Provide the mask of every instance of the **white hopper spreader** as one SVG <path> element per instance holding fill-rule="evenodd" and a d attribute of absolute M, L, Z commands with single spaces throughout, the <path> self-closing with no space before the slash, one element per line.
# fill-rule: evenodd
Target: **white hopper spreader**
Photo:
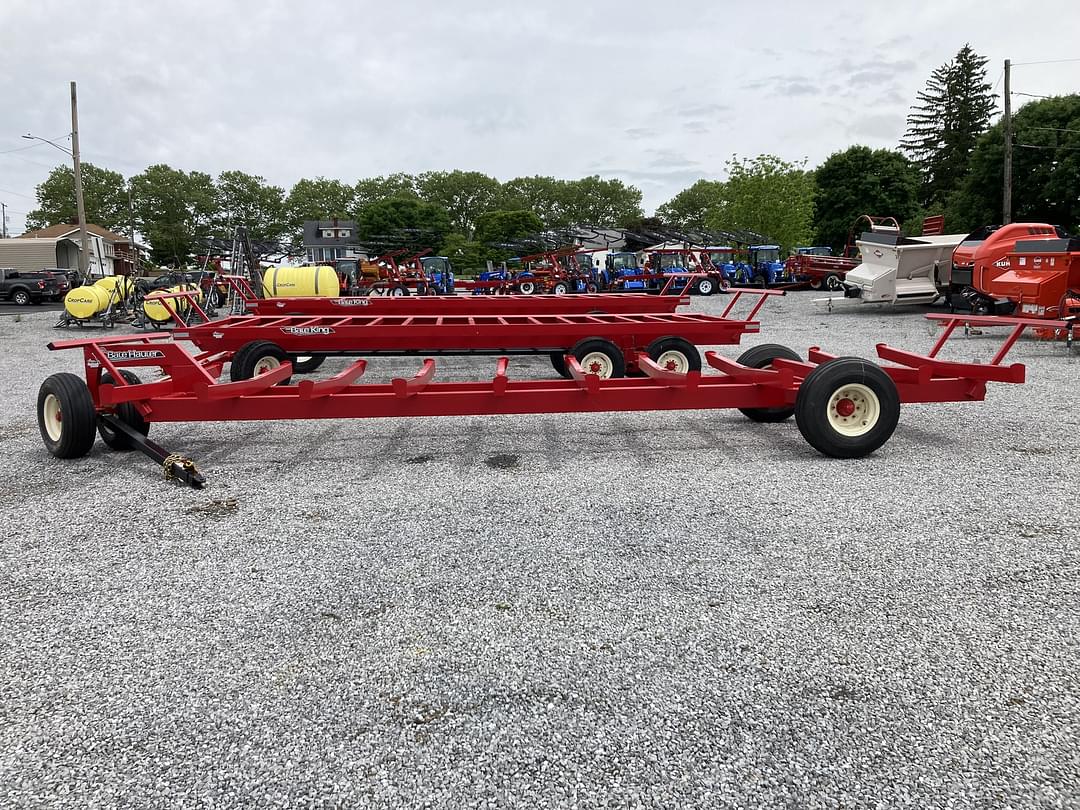
<path fill-rule="evenodd" d="M 856 242 L 861 254 L 861 264 L 847 273 L 844 281 L 845 297 L 868 303 L 892 303 L 931 304 L 950 285 L 953 250 L 966 238 L 965 234 L 906 237 L 893 233 L 876 233 L 866 232 Z"/>

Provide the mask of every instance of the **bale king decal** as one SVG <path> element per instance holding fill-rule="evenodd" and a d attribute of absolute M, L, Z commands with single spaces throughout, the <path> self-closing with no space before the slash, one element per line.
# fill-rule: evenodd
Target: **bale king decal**
<path fill-rule="evenodd" d="M 299 336 L 318 335 L 328 335 L 336 333 L 333 328 L 324 326 L 291 326 L 289 327 L 279 327 L 283 333 Z"/>

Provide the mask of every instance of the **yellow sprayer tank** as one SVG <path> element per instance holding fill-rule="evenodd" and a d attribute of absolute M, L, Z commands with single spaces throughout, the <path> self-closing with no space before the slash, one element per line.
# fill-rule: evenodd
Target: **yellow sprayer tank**
<path fill-rule="evenodd" d="M 110 293 L 114 289 L 117 291 L 114 297 L 120 299 L 126 298 L 131 291 L 133 284 L 131 277 L 120 275 L 102 277 L 96 281 L 94 286 L 103 288 Z"/>
<path fill-rule="evenodd" d="M 74 319 L 81 320 L 90 318 L 107 308 L 110 300 L 110 291 L 102 287 L 93 285 L 91 286 L 80 286 L 69 291 L 65 297 L 64 304 L 66 312 Z"/>
<path fill-rule="evenodd" d="M 268 298 L 291 297 L 338 297 L 340 293 L 340 284 L 338 274 L 332 266 L 280 267 L 269 268 L 263 271 L 263 295 Z"/>
<path fill-rule="evenodd" d="M 167 323 L 171 318 L 169 311 L 164 304 L 152 297 L 154 293 L 150 293 L 143 301 L 143 310 L 148 319 L 156 323 Z M 190 306 L 189 299 L 185 298 L 170 299 L 170 303 L 174 310 L 181 313 L 185 312 Z M 194 291 L 198 288 L 191 284 L 181 284 L 170 288 L 166 292 Z"/>

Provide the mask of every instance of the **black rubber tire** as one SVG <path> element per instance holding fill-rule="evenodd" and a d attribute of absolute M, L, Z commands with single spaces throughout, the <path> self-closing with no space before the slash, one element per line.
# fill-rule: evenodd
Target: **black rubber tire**
<path fill-rule="evenodd" d="M 581 362 L 589 353 L 599 352 L 604 354 L 612 361 L 612 372 L 609 378 L 620 378 L 625 376 L 626 370 L 626 362 L 623 353 L 615 344 L 608 340 L 599 338 L 587 338 L 578 342 L 569 352 Z"/>
<path fill-rule="evenodd" d="M 599 285 L 595 282 L 588 282 L 586 285 L 586 292 L 590 294 L 594 294 L 600 291 Z"/>
<path fill-rule="evenodd" d="M 710 278 L 703 278 L 698 281 L 694 290 L 696 294 L 704 296 L 710 296 L 715 292 L 717 284 Z"/>
<path fill-rule="evenodd" d="M 97 415 L 93 400 L 84 380 L 75 374 L 59 373 L 46 378 L 39 389 L 37 401 L 37 415 L 40 433 L 47 450 L 57 458 L 70 459 L 85 456 L 93 447 L 96 431 Z M 59 436 L 55 440 L 49 435 L 45 418 L 45 405 L 50 395 L 56 398 L 59 407 L 60 423 Z"/>
<path fill-rule="evenodd" d="M 305 356 L 307 355 L 290 355 L 289 359 L 292 364 L 294 372 L 300 374 L 312 373 L 320 367 L 326 359 L 325 356 L 319 355 Z M 305 357 L 306 359 L 300 361 L 299 357 Z"/>
<path fill-rule="evenodd" d="M 11 294 L 11 299 L 17 306 L 26 306 L 32 303 L 32 299 L 28 291 L 21 289 L 17 289 Z"/>
<path fill-rule="evenodd" d="M 898 391 L 892 379 L 877 365 L 861 358 L 843 357 L 819 365 L 804 380 L 798 391 L 795 409 L 796 421 L 800 431 L 809 444 L 824 454 L 836 458 L 859 458 L 874 452 L 890 438 L 898 424 L 900 403 Z M 877 421 L 865 434 L 858 436 L 847 436 L 836 430 L 830 423 L 827 409 L 834 394 L 847 385 L 858 384 L 868 389 L 876 396 L 878 407 Z"/>
<path fill-rule="evenodd" d="M 839 276 L 835 274 L 829 274 L 824 281 L 824 286 L 830 290 L 837 291 L 843 288 L 843 283 Z"/>
<path fill-rule="evenodd" d="M 519 294 L 526 295 L 531 295 L 536 293 L 537 287 L 535 282 L 531 280 L 521 282 L 517 285 Z"/>
<path fill-rule="evenodd" d="M 685 339 L 677 337 L 663 337 L 655 340 L 647 347 L 646 351 L 650 358 L 655 361 L 665 352 L 676 351 L 686 357 L 689 371 L 700 371 L 702 367 L 701 355 L 697 347 Z"/>
<path fill-rule="evenodd" d="M 123 403 L 115 406 L 114 415 L 122 421 L 143 435 L 148 435 L 150 428 L 150 424 L 132 403 Z M 105 444 L 113 450 L 124 452 L 134 450 L 135 446 L 126 434 L 116 432 L 108 427 L 99 418 L 98 425 L 98 433 Z M 141 380 L 134 372 L 122 368 L 121 373 L 127 382 L 133 384 L 140 384 Z M 113 377 L 108 373 L 103 373 L 100 382 L 104 384 L 113 384 Z"/>
<path fill-rule="evenodd" d="M 571 379 L 571 376 L 565 362 L 565 354 L 562 352 L 554 352 L 550 354 L 551 364 L 555 371 L 561 376 L 567 379 Z"/>
<path fill-rule="evenodd" d="M 989 315 L 991 311 L 991 306 L 989 302 L 984 299 L 978 299 L 971 307 L 971 314 L 980 316 Z"/>
<path fill-rule="evenodd" d="M 809 287 L 813 290 L 821 290 L 823 282 L 821 278 L 815 278 L 809 281 Z"/>
<path fill-rule="evenodd" d="M 387 294 L 393 297 L 406 297 L 410 295 L 410 291 L 407 286 L 399 284 L 389 289 Z"/>
<path fill-rule="evenodd" d="M 290 358 L 281 347 L 269 341 L 254 341 L 242 347 L 234 356 L 230 365 L 230 380 L 235 381 L 250 379 L 255 376 L 255 367 L 259 361 L 266 357 L 273 357 L 280 362 L 287 362 Z M 287 385 L 292 377 L 282 380 L 278 385 Z"/>
<path fill-rule="evenodd" d="M 750 348 L 744 352 L 736 361 L 742 365 L 752 368 L 761 369 L 770 367 L 773 360 L 780 358 L 798 361 L 802 360 L 797 353 L 787 347 L 777 344 L 764 344 Z M 753 421 L 761 423 L 776 423 L 785 421 L 795 413 L 795 406 L 787 406 L 772 408 L 739 408 L 743 414 Z"/>

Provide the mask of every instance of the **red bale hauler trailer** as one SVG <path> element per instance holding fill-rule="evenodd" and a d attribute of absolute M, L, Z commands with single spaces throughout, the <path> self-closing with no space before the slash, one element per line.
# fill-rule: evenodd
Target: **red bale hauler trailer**
<path fill-rule="evenodd" d="M 731 317 L 740 296 L 734 295 L 721 316 L 667 313 L 512 315 L 353 315 L 236 315 L 210 321 L 191 292 L 158 294 L 158 299 L 174 314 L 173 300 L 188 299 L 202 322 L 172 330 L 173 337 L 194 342 L 203 352 L 228 353 L 231 357 L 230 375 L 234 381 L 250 378 L 289 362 L 298 373 L 314 371 L 329 356 L 448 354 L 548 354 L 559 374 L 569 374 L 562 358 L 572 354 L 590 372 L 605 378 L 636 372 L 638 355 L 643 352 L 672 371 L 700 370 L 701 360 L 697 345 L 737 345 L 743 334 L 759 332 L 759 324 L 754 318 L 772 291 L 745 291 L 758 299 L 744 318 Z"/>
<path fill-rule="evenodd" d="M 229 354 L 210 352 L 194 355 L 164 333 L 49 343 L 49 349 L 82 349 L 85 378 L 69 373 L 52 374 L 39 388 L 37 419 L 46 450 L 58 458 L 82 458 L 92 449 L 96 430 L 108 446 L 117 450 L 139 449 L 161 464 L 166 477 L 200 487 L 206 481 L 190 459 L 166 450 L 147 438 L 152 422 L 184 422 L 602 412 L 737 408 L 756 422 L 780 422 L 794 415 L 802 436 L 823 454 L 844 459 L 871 454 L 888 440 L 898 423 L 900 404 L 983 400 L 987 382 L 1023 383 L 1026 369 L 1022 364 L 1002 365 L 1005 355 L 1026 327 L 1046 322 L 1020 319 L 990 364 L 951 362 L 937 355 L 962 317 L 956 316 L 928 354 L 922 355 L 878 344 L 877 353 L 887 366 L 852 357 L 836 357 L 812 347 L 805 361 L 790 349 L 776 345 L 755 346 L 735 361 L 707 352 L 707 364 L 720 374 L 680 373 L 663 368 L 643 353 L 635 360 L 644 377 L 600 379 L 570 355 L 564 357 L 571 379 L 511 381 L 507 356 L 497 361 L 493 378 L 477 382 L 435 382 L 435 359 L 426 359 L 412 378 L 395 378 L 388 384 L 357 385 L 367 366 L 362 358 L 329 379 L 286 384 L 293 371 L 288 361 L 254 378 L 232 382 L 217 382 Z M 166 376 L 143 383 L 131 368 L 160 369 Z"/>
<path fill-rule="evenodd" d="M 663 294 L 630 294 L 615 296 L 601 294 L 553 295 L 482 295 L 460 296 L 455 295 L 398 297 L 382 296 L 258 298 L 246 279 L 238 276 L 226 276 L 246 310 L 256 315 L 308 314 L 314 315 L 371 314 L 385 315 L 464 314 L 477 315 L 486 314 L 507 315 L 632 313 L 671 313 L 690 300 L 687 295 Z"/>

